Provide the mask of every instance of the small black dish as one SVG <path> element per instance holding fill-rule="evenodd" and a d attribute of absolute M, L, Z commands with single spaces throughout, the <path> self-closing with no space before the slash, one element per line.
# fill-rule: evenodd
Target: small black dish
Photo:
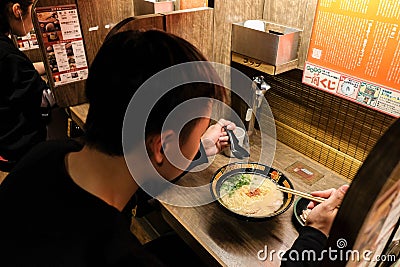
<path fill-rule="evenodd" d="M 308 205 L 310 202 L 311 201 L 307 199 L 302 197 L 298 197 L 294 203 L 293 214 L 293 218 L 296 225 L 296 226 L 300 227 L 305 226 L 305 222 L 300 216 L 303 212 L 303 210 L 306 210 Z"/>

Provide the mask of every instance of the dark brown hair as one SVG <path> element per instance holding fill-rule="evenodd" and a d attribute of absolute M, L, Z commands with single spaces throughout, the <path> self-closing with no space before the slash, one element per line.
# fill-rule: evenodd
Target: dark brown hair
<path fill-rule="evenodd" d="M 185 40 L 172 34 L 157 30 L 147 31 L 129 31 L 118 33 L 106 39 L 95 58 L 89 70 L 89 76 L 86 83 L 86 96 L 90 105 L 85 127 L 85 133 L 86 144 L 110 155 L 123 155 L 122 142 L 122 132 L 124 116 L 130 101 L 137 90 L 145 81 L 155 74 L 169 67 L 182 63 L 198 61 L 206 61 L 206 59 L 197 48 Z M 201 97 L 217 99 L 224 102 L 225 96 L 225 88 L 214 84 L 197 82 L 179 86 L 168 92 L 156 103 L 148 118 L 145 131 L 146 139 L 149 135 L 160 133 L 164 122 L 172 110 L 182 103 L 188 100 Z M 219 77 L 209 63 L 195 70 L 202 77 L 207 77 L 211 81 L 219 81 Z M 194 127 L 197 120 L 193 120 L 184 127 L 180 134 L 181 141 Z M 205 110 L 198 110 L 200 115 Z"/>
<path fill-rule="evenodd" d="M 25 16 L 27 15 L 29 6 L 32 5 L 33 1 L 31 0 L 0 0 L 0 31 L 3 35 L 10 32 L 10 26 L 9 22 L 10 18 L 12 18 L 13 14 L 12 13 L 12 6 L 15 4 L 19 4 L 22 12 L 21 16 Z"/>

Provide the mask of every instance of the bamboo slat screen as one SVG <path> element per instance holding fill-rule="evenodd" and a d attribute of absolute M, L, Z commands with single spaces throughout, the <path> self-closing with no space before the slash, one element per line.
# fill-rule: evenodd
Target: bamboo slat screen
<path fill-rule="evenodd" d="M 372 148 L 395 118 L 316 89 L 301 83 L 302 71 L 298 69 L 274 76 L 261 73 L 232 62 L 232 66 L 242 71 L 251 78 L 257 75 L 263 75 L 271 88 L 265 95 L 274 115 L 278 140 L 338 173 L 348 178 L 352 179 Z"/>

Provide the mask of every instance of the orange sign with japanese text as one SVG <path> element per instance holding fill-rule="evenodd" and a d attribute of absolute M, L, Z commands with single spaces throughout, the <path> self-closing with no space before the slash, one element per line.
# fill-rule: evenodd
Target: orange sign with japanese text
<path fill-rule="evenodd" d="M 304 70 L 303 79 L 304 83 L 337 95 L 396 117 L 400 117 L 400 1 L 379 0 L 375 1 L 365 0 L 319 0 L 317 7 L 308 55 Z"/>

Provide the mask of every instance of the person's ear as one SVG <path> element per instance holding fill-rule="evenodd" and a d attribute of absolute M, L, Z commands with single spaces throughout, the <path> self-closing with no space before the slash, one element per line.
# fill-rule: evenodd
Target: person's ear
<path fill-rule="evenodd" d="M 13 5 L 12 8 L 13 13 L 16 19 L 18 19 L 22 18 L 22 12 L 20 6 L 21 5 L 17 3 Z"/>
<path fill-rule="evenodd" d="M 162 164 L 165 160 L 165 155 L 164 151 L 169 149 L 174 146 L 172 144 L 174 137 L 175 133 L 171 130 L 166 130 L 168 131 L 164 131 L 161 135 L 155 135 L 151 136 L 149 141 L 147 143 L 147 148 L 149 149 L 154 161 L 159 165 L 163 165 Z"/>

